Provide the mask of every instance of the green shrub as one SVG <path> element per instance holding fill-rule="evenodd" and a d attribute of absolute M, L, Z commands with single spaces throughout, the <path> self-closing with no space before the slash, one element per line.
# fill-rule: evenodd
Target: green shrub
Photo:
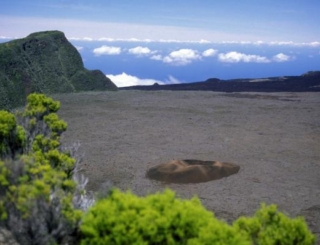
<path fill-rule="evenodd" d="M 68 125 L 55 114 L 60 107 L 60 103 L 42 94 L 30 94 L 27 99 L 27 104 L 24 111 L 15 115 L 6 111 L 0 111 L 0 212 L 0 227 L 9 230 L 17 241 L 22 244 L 57 244 L 74 241 L 82 215 L 80 208 L 83 204 L 78 202 L 84 200 L 84 192 L 77 182 L 73 179 L 77 162 L 72 153 L 61 148 L 60 136 L 66 129 Z"/>
<path fill-rule="evenodd" d="M 272 205 L 268 206 L 262 204 L 261 209 L 258 210 L 253 217 L 241 217 L 234 222 L 234 226 L 250 240 L 252 244 L 267 245 L 271 244 L 288 245 L 299 244 L 304 245 L 308 245 L 315 244 L 315 236 L 309 231 L 304 219 L 302 217 L 298 217 L 293 219 L 278 211 L 276 205 Z"/>
<path fill-rule="evenodd" d="M 60 103 L 59 101 L 55 101 L 51 98 L 44 95 L 44 94 L 32 93 L 34 94 L 30 94 L 27 98 L 27 104 L 26 109 L 24 114 L 25 116 L 36 117 L 39 119 L 41 119 L 46 115 L 57 112 L 58 111 L 60 107 Z"/>
<path fill-rule="evenodd" d="M 225 223 L 214 218 L 213 214 L 205 209 L 197 198 L 189 200 L 182 200 L 176 197 L 172 191 L 166 190 L 163 194 L 159 193 L 143 197 L 136 196 L 129 192 L 123 193 L 115 189 L 107 199 L 102 199 L 95 204 L 84 217 L 81 229 L 83 236 L 81 244 L 93 244 L 97 245 L 101 244 L 212 244 L 216 242 L 222 242 L 228 244 L 251 244 L 243 238 L 234 228 L 229 226 Z"/>
<path fill-rule="evenodd" d="M 94 244 L 98 245 L 107 244 L 189 244 L 187 245 L 224 244 L 295 245 L 308 245 L 315 244 L 315 236 L 309 231 L 305 222 L 302 218 L 297 218 L 291 219 L 282 213 L 278 211 L 275 205 L 267 206 L 263 204 L 253 217 L 240 217 L 232 226 L 215 218 L 213 214 L 205 209 L 197 198 L 189 200 L 182 200 L 176 197 L 173 191 L 167 190 L 163 193 L 159 193 L 143 197 L 136 196 L 129 192 L 124 193 L 117 190 L 113 190 L 109 197 L 98 201 L 84 216 L 81 227 L 82 237 L 81 244 Z"/>
<path fill-rule="evenodd" d="M 26 142 L 26 135 L 25 131 L 22 126 L 17 125 L 16 117 L 12 113 L 5 111 L 1 110 L 3 111 L 0 111 L 0 156 L 1 158 L 8 157 L 14 157 L 16 154 L 20 154 Z"/>

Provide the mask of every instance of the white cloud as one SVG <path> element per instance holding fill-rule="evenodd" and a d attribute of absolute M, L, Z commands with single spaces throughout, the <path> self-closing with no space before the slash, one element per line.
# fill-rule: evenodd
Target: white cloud
<path fill-rule="evenodd" d="M 161 84 L 165 84 L 161 81 L 160 81 L 152 79 L 141 79 L 135 76 L 132 76 L 127 74 L 123 72 L 124 73 L 120 74 L 115 75 L 109 74 L 105 75 L 112 80 L 116 85 L 118 87 L 134 86 L 139 85 L 152 85 L 156 83 Z"/>
<path fill-rule="evenodd" d="M 253 63 L 267 63 L 271 61 L 267 58 L 262 56 L 256 55 L 249 55 L 233 51 L 231 52 L 218 54 L 218 60 L 222 62 L 231 63 L 245 62 L 246 63 L 252 62 Z"/>
<path fill-rule="evenodd" d="M 282 53 L 280 53 L 278 54 L 274 56 L 273 55 L 273 60 L 277 62 L 284 62 L 289 61 L 294 59 L 294 56 L 289 56 Z"/>
<path fill-rule="evenodd" d="M 150 57 L 150 59 L 155 60 L 162 61 L 163 59 L 162 55 L 154 55 Z"/>
<path fill-rule="evenodd" d="M 189 49 L 179 49 L 181 50 L 174 51 L 169 54 L 169 55 L 164 57 L 163 60 L 164 63 L 169 63 L 175 65 L 186 65 L 192 62 L 192 61 L 201 59 L 201 56 L 199 55 L 197 50 Z"/>
<path fill-rule="evenodd" d="M 280 41 L 282 42 L 276 41 L 272 41 L 274 42 L 266 43 L 273 46 L 277 45 L 280 46 L 296 46 L 301 47 L 305 46 L 310 47 L 316 47 L 320 46 L 320 42 L 315 41 L 311 42 L 296 42 L 290 41 L 286 42 Z"/>
<path fill-rule="evenodd" d="M 116 47 L 103 45 L 103 46 L 100 47 L 93 50 L 93 53 L 98 56 L 101 55 L 117 55 L 121 53 L 121 49 L 120 47 Z"/>
<path fill-rule="evenodd" d="M 291 46 L 300 45 L 300 43 L 295 43 L 291 41 L 285 41 L 287 42 L 281 41 L 274 41 L 270 42 L 270 45 L 287 46 Z"/>
<path fill-rule="evenodd" d="M 94 39 L 90 37 L 84 37 L 83 40 L 86 41 L 94 41 Z"/>
<path fill-rule="evenodd" d="M 295 57 L 293 56 L 289 56 L 282 53 L 273 56 L 271 60 L 266 57 L 257 55 L 249 55 L 233 51 L 234 52 L 222 53 L 218 54 L 218 60 L 222 62 L 233 63 L 243 62 L 248 63 L 268 63 L 272 61 L 279 62 L 284 62 L 289 61 L 295 59 Z"/>
<path fill-rule="evenodd" d="M 132 48 L 127 51 L 131 54 L 132 54 L 140 56 L 143 55 L 148 55 L 153 53 L 155 53 L 151 51 L 148 47 L 144 47 L 138 46 L 139 47 Z"/>
<path fill-rule="evenodd" d="M 0 39 L 16 39 L 12 37 L 3 36 L 1 34 Z"/>
<path fill-rule="evenodd" d="M 320 42 L 313 42 L 309 43 L 304 43 L 308 46 L 316 47 L 320 46 Z"/>
<path fill-rule="evenodd" d="M 161 81 L 153 79 L 142 79 L 135 76 L 129 75 L 124 72 L 121 74 L 114 75 L 110 74 L 105 75 L 112 80 L 117 86 L 118 87 L 136 86 L 139 85 L 152 85 L 156 83 L 160 84 L 158 85 L 169 84 L 176 84 L 181 83 L 179 80 L 170 75 L 169 74 L 168 79 L 163 82 L 164 81 Z"/>
<path fill-rule="evenodd" d="M 123 38 L 113 38 L 107 37 L 95 38 L 83 37 L 85 38 L 72 37 L 68 37 L 69 40 L 82 41 L 94 41 L 117 42 L 129 42 L 152 43 L 179 43 L 202 44 L 228 44 L 235 45 L 233 44 L 246 45 L 254 45 L 258 46 L 261 45 L 274 46 L 278 46 L 309 47 L 320 47 L 320 42 L 316 41 L 308 42 L 304 42 L 282 41 L 241 41 L 210 41 L 202 39 L 200 40 L 190 40 L 168 39 L 149 39 L 127 38 L 129 39 Z"/>
<path fill-rule="evenodd" d="M 211 48 L 212 49 L 209 49 L 205 50 L 202 54 L 202 56 L 207 57 L 215 56 L 218 52 L 218 50 L 215 50 Z"/>
<path fill-rule="evenodd" d="M 262 41 L 260 40 L 258 41 L 257 41 L 252 44 L 257 45 L 259 46 L 260 45 L 266 44 Z"/>
<path fill-rule="evenodd" d="M 103 37 L 99 38 L 95 41 L 109 42 L 113 42 L 117 41 L 117 40 L 113 38 L 112 38 Z M 72 37 L 68 39 L 72 40 L 77 38 Z"/>
<path fill-rule="evenodd" d="M 279 46 L 302 47 L 320 47 L 320 42 L 316 41 L 308 42 L 304 42 L 282 41 L 260 41 L 262 40 L 256 41 L 211 41 L 200 39 L 202 40 L 189 40 L 167 39 L 149 39 L 127 38 L 129 39 L 123 38 L 112 38 L 108 37 L 94 38 L 86 37 L 82 38 L 74 37 L 68 37 L 68 40 L 75 41 L 93 41 L 116 42 L 127 42 L 150 43 L 179 43 L 202 44 L 228 44 L 232 45 L 236 44 L 243 45 L 254 45 L 258 46 L 262 45 L 271 46 Z M 13 38 L 7 38 L 10 39 L 15 39 Z M 1 40 L 1 35 L 0 38 Z"/>
<path fill-rule="evenodd" d="M 320 46 L 320 42 L 310 42 L 312 43 L 307 43 L 308 46 L 316 47 Z"/>
<path fill-rule="evenodd" d="M 198 42 L 202 44 L 207 44 L 212 43 L 210 41 L 203 39 L 202 39 Z"/>

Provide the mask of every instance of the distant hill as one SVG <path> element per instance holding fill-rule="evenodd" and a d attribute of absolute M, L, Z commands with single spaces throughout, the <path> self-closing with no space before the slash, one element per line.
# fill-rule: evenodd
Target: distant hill
<path fill-rule="evenodd" d="M 299 76 L 293 76 L 273 77 L 253 79 L 243 79 L 221 80 L 217 78 L 211 78 L 204 81 L 189 83 L 176 84 L 160 85 L 158 84 L 150 86 L 134 86 L 121 88 L 121 90 L 190 90 L 194 91 L 198 90 L 205 91 L 233 92 L 320 92 L 320 71 L 311 71 Z"/>
<path fill-rule="evenodd" d="M 75 47 L 68 41 L 63 33 L 59 31 L 46 31 L 31 34 L 25 38 L 15 40 L 0 44 L 0 109 L 9 109 L 24 104 L 26 96 L 32 92 L 41 92 L 46 94 L 84 91 L 93 90 L 117 90 L 117 88 L 100 70 L 89 70 L 85 69 L 80 55 Z"/>

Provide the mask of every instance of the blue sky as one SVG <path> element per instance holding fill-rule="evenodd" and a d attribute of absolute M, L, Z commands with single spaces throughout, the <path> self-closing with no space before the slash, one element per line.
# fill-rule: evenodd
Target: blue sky
<path fill-rule="evenodd" d="M 84 61 L 85 66 L 91 69 L 100 69 L 121 86 L 139 84 L 190 82 L 204 80 L 210 77 L 217 77 L 224 79 L 243 77 L 258 77 L 288 75 L 298 75 L 309 70 L 320 70 L 320 29 L 319 0 L 227 0 L 223 1 L 203 0 L 163 0 L 159 1 L 145 0 L 120 0 L 114 1 L 92 0 L 0 0 L 0 43 L 16 38 L 24 37 L 33 32 L 47 30 L 61 30 L 78 49 Z"/>

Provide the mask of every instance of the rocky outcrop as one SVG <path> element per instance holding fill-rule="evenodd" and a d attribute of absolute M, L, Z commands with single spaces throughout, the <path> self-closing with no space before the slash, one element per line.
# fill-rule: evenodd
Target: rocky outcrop
<path fill-rule="evenodd" d="M 170 183 L 197 183 L 220 179 L 224 177 L 227 177 L 238 172 L 240 168 L 239 166 L 232 163 L 213 161 L 189 160 L 173 160 L 166 163 L 158 165 L 149 169 L 146 174 L 146 177 L 152 179 Z"/>
<path fill-rule="evenodd" d="M 97 90 L 117 90 L 117 87 L 101 71 L 97 70 L 91 71 L 84 68 L 82 59 L 76 48 L 68 41 L 63 33 L 59 31 L 46 31 L 31 34 L 25 38 L 15 40 L 5 43 L 0 44 L 0 109 L 9 109 L 24 104 L 26 96 L 32 92 L 39 92 L 47 94 Z"/>

